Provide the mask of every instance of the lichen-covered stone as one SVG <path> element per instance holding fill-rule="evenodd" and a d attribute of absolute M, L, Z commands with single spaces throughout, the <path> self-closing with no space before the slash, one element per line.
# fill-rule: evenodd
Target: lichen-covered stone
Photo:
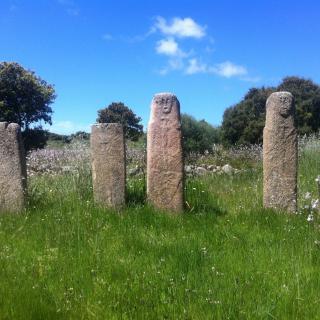
<path fill-rule="evenodd" d="M 104 206 L 112 208 L 119 209 L 125 205 L 125 189 L 126 177 L 125 154 L 125 149 L 124 134 L 122 125 L 117 123 L 102 124 L 96 124 L 92 126 L 91 135 L 92 170 L 94 199 L 97 203 Z"/>
<path fill-rule="evenodd" d="M 21 135 L 20 126 L 15 123 L 0 122 L 0 212 L 17 212 L 22 211 L 25 207 L 26 193 L 26 166 L 25 157 Z"/>
<path fill-rule="evenodd" d="M 183 194 L 184 190 L 183 157 L 180 112 L 180 105 L 178 100 L 175 95 L 168 93 L 161 93 L 154 96 L 151 106 L 151 114 L 148 127 L 147 140 L 147 193 L 148 201 L 158 209 L 164 210 L 176 213 L 183 211 L 184 203 L 184 199 Z"/>
<path fill-rule="evenodd" d="M 263 199 L 265 207 L 281 209 L 290 212 L 295 212 L 297 209 L 297 161 L 298 157 L 297 144 L 297 135 L 295 119 L 295 112 L 294 99 L 291 93 L 287 92 L 277 92 L 270 95 L 266 104 L 266 121 L 263 136 L 263 149 L 264 195 Z"/>

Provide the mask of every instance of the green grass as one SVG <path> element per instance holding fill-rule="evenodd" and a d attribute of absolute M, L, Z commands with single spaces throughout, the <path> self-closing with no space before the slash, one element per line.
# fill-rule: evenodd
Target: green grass
<path fill-rule="evenodd" d="M 187 211 L 179 217 L 157 212 L 145 204 L 145 186 L 143 180 L 130 180 L 128 186 L 128 208 L 120 214 L 95 207 L 93 203 L 89 174 L 60 177 L 32 178 L 29 182 L 30 203 L 27 211 L 19 215 L 0 215 L 0 319 L 320 319 L 320 242 L 319 223 L 317 219 L 312 223 L 306 222 L 306 213 L 299 215 L 291 215 L 262 209 L 262 171 L 259 165 L 255 170 L 250 170 L 234 176 L 223 175 L 188 180 L 186 184 Z M 305 151 L 300 158 L 299 183 L 301 201 L 305 192 L 310 191 L 316 198 L 317 190 L 314 180 L 319 173 L 319 151 Z"/>

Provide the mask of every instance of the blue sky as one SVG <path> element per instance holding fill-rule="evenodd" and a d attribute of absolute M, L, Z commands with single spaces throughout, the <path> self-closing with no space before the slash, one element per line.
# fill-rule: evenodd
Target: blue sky
<path fill-rule="evenodd" d="M 55 85 L 58 97 L 52 107 L 54 111 L 52 132 L 69 133 L 79 130 L 89 130 L 89 125 L 95 122 L 98 110 L 113 102 L 122 101 L 142 117 L 145 127 L 148 121 L 151 98 L 155 93 L 167 91 L 175 93 L 180 99 L 181 111 L 219 126 L 225 108 L 237 103 L 251 87 L 278 84 L 285 75 L 296 75 L 310 78 L 320 83 L 320 1 L 256 0 L 197 0 L 172 1 L 164 0 L 145 1 L 139 0 L 99 0 L 0 0 L 0 61 L 15 61 L 32 70 L 48 82 Z"/>

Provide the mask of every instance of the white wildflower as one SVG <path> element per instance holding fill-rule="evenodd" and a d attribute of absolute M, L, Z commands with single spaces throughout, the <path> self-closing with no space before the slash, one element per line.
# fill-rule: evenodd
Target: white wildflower
<path fill-rule="evenodd" d="M 305 195 L 305 199 L 310 199 L 311 197 L 311 193 L 309 192 L 308 191 Z"/>
<path fill-rule="evenodd" d="M 308 223 L 309 222 L 311 222 L 315 219 L 314 218 L 313 214 L 309 214 L 307 218 Z"/>
<path fill-rule="evenodd" d="M 318 208 L 319 204 L 319 199 L 315 199 L 317 200 L 312 200 L 311 205 L 312 209 L 314 209 Z"/>

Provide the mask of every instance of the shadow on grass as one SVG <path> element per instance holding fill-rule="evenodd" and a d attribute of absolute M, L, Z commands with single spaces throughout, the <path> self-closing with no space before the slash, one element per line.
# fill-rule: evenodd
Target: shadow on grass
<path fill-rule="evenodd" d="M 93 202 L 91 179 L 87 177 L 67 176 L 57 176 L 53 177 L 40 177 L 35 179 L 29 184 L 28 193 L 28 209 L 42 208 L 43 209 L 54 206 L 64 207 L 66 204 L 71 207 L 84 205 Z M 207 214 L 217 216 L 226 215 L 226 211 L 221 209 L 218 204 L 212 193 L 209 192 L 208 182 L 201 179 L 187 179 L 185 183 L 185 213 L 192 214 Z M 146 197 L 146 181 L 145 177 L 129 178 L 126 185 L 126 207 L 130 209 L 138 209 L 142 207 L 148 207 Z"/>
<path fill-rule="evenodd" d="M 128 207 L 140 206 L 144 206 L 146 203 L 146 184 L 145 177 L 140 177 L 142 178 L 134 178 L 127 181 L 126 192 L 126 203 Z"/>
<path fill-rule="evenodd" d="M 194 214 L 212 214 L 216 216 L 222 216 L 228 213 L 227 211 L 221 208 L 218 204 L 216 200 L 210 192 L 208 192 L 208 187 L 206 184 L 206 182 L 200 179 L 187 179 L 185 183 L 185 192 L 186 212 Z"/>
<path fill-rule="evenodd" d="M 221 209 L 218 205 L 216 200 L 213 198 L 212 194 L 207 191 L 208 189 L 204 182 L 200 180 L 196 179 L 190 179 L 185 182 L 185 189 L 184 193 L 185 199 L 185 213 L 200 214 L 213 214 L 217 216 L 225 215 L 226 211 Z M 126 202 L 128 207 L 141 206 L 147 205 L 146 196 L 146 182 L 144 178 L 136 178 L 130 180 L 127 184 Z"/>

